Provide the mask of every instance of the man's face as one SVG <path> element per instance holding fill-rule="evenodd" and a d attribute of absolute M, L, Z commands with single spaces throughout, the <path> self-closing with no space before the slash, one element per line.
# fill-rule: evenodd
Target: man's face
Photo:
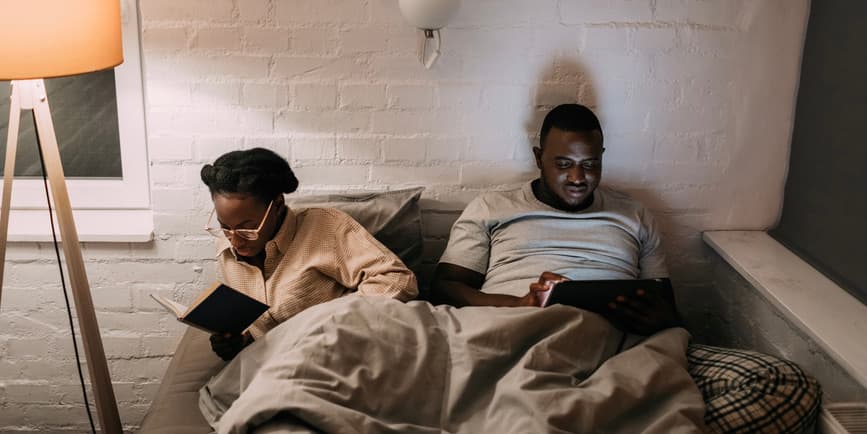
<path fill-rule="evenodd" d="M 602 134 L 598 131 L 586 132 L 573 132 L 552 128 L 547 135 L 542 148 L 534 148 L 536 163 L 541 172 L 540 176 L 544 193 L 555 208 L 567 210 L 579 209 L 584 207 L 601 180 L 603 144 Z"/>

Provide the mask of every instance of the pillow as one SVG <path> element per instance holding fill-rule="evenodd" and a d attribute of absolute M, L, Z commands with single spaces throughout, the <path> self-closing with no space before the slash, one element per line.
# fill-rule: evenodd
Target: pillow
<path fill-rule="evenodd" d="M 421 213 L 418 202 L 424 186 L 409 189 L 379 192 L 368 192 L 287 197 L 287 205 L 291 208 L 336 208 L 351 216 L 365 228 L 379 241 L 397 255 L 409 269 L 414 269 L 420 264 L 423 246 L 422 241 Z"/>

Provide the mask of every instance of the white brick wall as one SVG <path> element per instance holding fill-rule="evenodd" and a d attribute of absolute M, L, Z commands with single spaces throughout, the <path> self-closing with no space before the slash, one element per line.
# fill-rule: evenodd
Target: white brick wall
<path fill-rule="evenodd" d="M 775 223 L 781 203 L 801 46 L 807 14 L 806 0 L 468 0 L 443 34 L 445 52 L 430 71 L 416 63 L 416 32 L 401 19 L 396 0 L 141 0 L 151 185 L 156 225 L 155 241 L 147 244 L 86 244 L 85 257 L 124 424 L 131 431 L 141 422 L 183 327 L 163 313 L 146 297 L 153 291 L 188 300 L 215 278 L 210 240 L 198 231 L 211 208 L 209 198 L 198 178 L 200 165 L 231 149 L 266 146 L 289 158 L 301 181 L 302 191 L 381 189 L 423 184 L 428 265 L 437 260 L 457 211 L 479 192 L 514 185 L 535 176 L 531 151 L 543 114 L 554 105 L 578 100 L 595 108 L 604 125 L 607 149 L 604 181 L 633 193 L 655 211 L 664 229 L 672 272 L 684 290 L 708 284 L 709 260 L 699 235 L 703 229 L 763 229 Z M 0 320 L 0 432 L 37 431 L 86 431 L 51 245 L 22 243 L 9 246 Z"/>

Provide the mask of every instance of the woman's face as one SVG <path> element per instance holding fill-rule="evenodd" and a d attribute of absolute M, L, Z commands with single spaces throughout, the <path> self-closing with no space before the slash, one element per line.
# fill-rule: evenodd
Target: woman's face
<path fill-rule="evenodd" d="M 246 257 L 253 257 L 259 254 L 273 235 L 278 224 L 277 220 L 279 211 L 283 204 L 282 198 L 277 197 L 268 212 L 268 203 L 263 203 L 253 195 L 238 193 L 217 193 L 212 196 L 216 217 L 221 228 L 232 230 L 242 229 L 255 230 L 261 226 L 257 240 L 249 240 L 235 234 L 227 234 L 228 239 L 238 255 Z"/>

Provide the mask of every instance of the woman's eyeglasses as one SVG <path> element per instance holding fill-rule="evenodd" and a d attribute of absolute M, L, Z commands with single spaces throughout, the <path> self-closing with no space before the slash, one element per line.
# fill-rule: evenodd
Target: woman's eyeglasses
<path fill-rule="evenodd" d="M 259 239 L 259 234 L 270 212 L 273 203 L 273 199 L 269 204 L 263 217 L 262 220 L 256 229 L 228 229 L 210 226 L 216 209 L 213 209 L 209 216 L 207 223 L 204 229 L 212 235 L 219 238 L 223 237 L 228 238 L 236 236 L 242 239 L 253 241 Z"/>

